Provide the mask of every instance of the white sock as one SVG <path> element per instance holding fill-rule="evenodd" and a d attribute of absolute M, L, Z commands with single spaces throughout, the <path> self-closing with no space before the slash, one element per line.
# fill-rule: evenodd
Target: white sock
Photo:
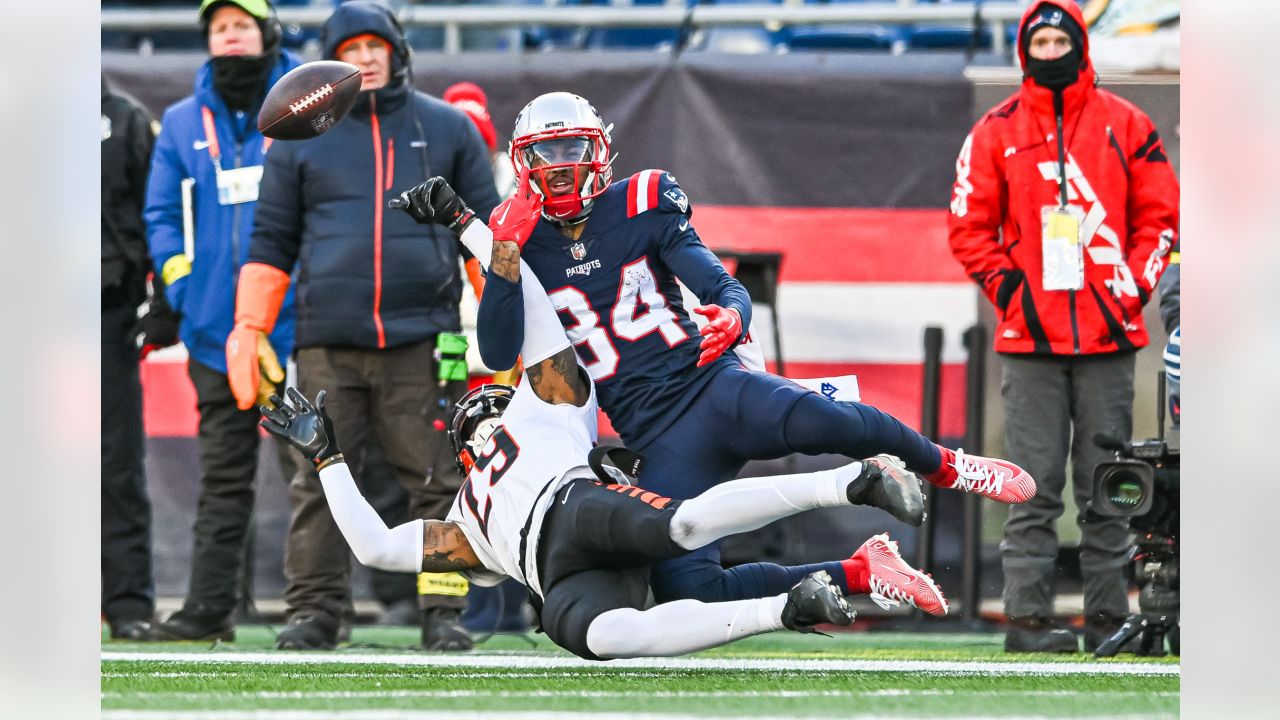
<path fill-rule="evenodd" d="M 671 538 L 682 547 L 693 551 L 725 536 L 759 528 L 776 520 L 810 509 L 849 505 L 845 489 L 862 472 L 862 462 L 854 462 L 835 469 L 809 473 L 740 479 L 718 485 L 696 497 L 682 502 L 673 516 L 670 528 Z"/>
<path fill-rule="evenodd" d="M 706 603 L 693 600 L 682 600 L 661 604 L 643 611 L 626 608 L 611 610 L 596 617 L 588 628 L 587 645 L 591 652 L 603 658 L 658 657 L 676 656 L 722 645 L 747 637 L 782 629 L 781 613 L 786 603 L 786 594 L 774 597 L 724 602 Z"/>
<path fill-rule="evenodd" d="M 346 463 L 335 463 L 320 471 L 320 479 L 332 516 L 347 542 L 361 564 L 371 567 L 394 572 L 420 572 L 423 549 L 423 522 L 420 518 L 389 529 L 359 491 Z"/>

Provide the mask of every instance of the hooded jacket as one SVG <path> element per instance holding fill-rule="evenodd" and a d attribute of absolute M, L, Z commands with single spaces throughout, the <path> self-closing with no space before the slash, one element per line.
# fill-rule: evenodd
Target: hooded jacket
<path fill-rule="evenodd" d="M 458 264 L 461 244 L 443 227 L 418 225 L 404 212 L 387 209 L 387 201 L 432 176 L 441 175 L 480 217 L 486 217 L 498 203 L 486 147 L 468 116 L 442 101 L 411 89 L 404 40 L 385 8 L 359 0 L 341 5 L 324 26 L 324 56 L 332 59 L 343 40 L 369 32 L 392 43 L 392 79 L 385 88 L 361 93 L 351 113 L 320 137 L 302 141 L 276 143 L 268 157 L 255 222 L 249 260 L 288 271 L 298 262 L 297 346 L 339 346 L 379 349 L 425 341 L 439 332 L 460 330 L 459 307 L 462 287 Z"/>
<path fill-rule="evenodd" d="M 1042 280 L 1042 210 L 1059 205 L 1058 150 L 1053 92 L 1025 77 L 1018 91 L 979 119 L 960 150 L 949 218 L 949 239 L 954 254 L 996 308 L 999 320 L 994 341 L 997 352 L 1053 354 L 1092 354 L 1131 350 L 1148 344 L 1141 310 L 1157 285 L 1179 227 L 1179 186 L 1152 120 L 1131 103 L 1096 87 L 1096 75 L 1090 63 L 1086 30 L 1079 79 L 1063 91 L 1063 120 L 1069 205 L 1076 206 L 1082 215 L 1084 286 L 1080 291 L 1044 290 Z M 1087 28 L 1079 7 L 1069 0 L 1044 0 L 1029 7 L 1021 20 L 1019 38 L 1036 9 L 1049 4 L 1071 15 L 1081 28 Z M 1025 69 L 1028 59 L 1020 41 L 1020 59 Z"/>
<path fill-rule="evenodd" d="M 166 295 L 174 309 L 181 313 L 180 336 L 192 359 L 219 372 L 226 373 L 226 340 L 233 327 L 236 286 L 240 268 L 247 259 L 257 202 L 219 205 L 212 144 L 206 136 L 202 108 L 208 108 L 213 119 L 222 169 L 257 166 L 264 163 L 264 139 L 257 129 L 256 112 L 232 113 L 214 88 L 211 61 L 206 61 L 196 73 L 194 93 L 166 109 L 152 160 L 145 210 L 149 246 L 155 270 L 167 283 Z M 282 359 L 291 353 L 293 333 L 293 293 L 287 295 L 270 341 Z M 183 179 L 195 180 L 191 194 L 193 241 L 189 266 L 183 261 L 184 246 Z M 297 57 L 283 50 L 269 76 L 267 88 L 300 63 Z"/>

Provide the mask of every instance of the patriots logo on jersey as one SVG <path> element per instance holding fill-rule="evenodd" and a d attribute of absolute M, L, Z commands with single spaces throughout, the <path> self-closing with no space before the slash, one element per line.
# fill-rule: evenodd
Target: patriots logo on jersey
<path fill-rule="evenodd" d="M 664 196 L 673 202 L 679 209 L 681 213 L 687 213 L 689 204 L 688 198 L 680 188 L 676 186 L 665 191 Z"/>
<path fill-rule="evenodd" d="M 581 242 L 574 242 L 570 248 L 570 253 L 574 260 L 580 261 L 584 259 L 586 255 L 586 250 L 585 245 Z"/>

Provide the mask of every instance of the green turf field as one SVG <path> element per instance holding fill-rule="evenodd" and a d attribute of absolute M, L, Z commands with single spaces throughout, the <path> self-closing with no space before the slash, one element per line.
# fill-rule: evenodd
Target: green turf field
<path fill-rule="evenodd" d="M 103 644 L 102 706 L 105 719 L 189 717 L 205 720 L 401 720 L 485 718 L 560 718 L 575 712 L 597 718 L 640 716 L 659 718 L 728 717 L 1038 717 L 1117 716 L 1137 718 L 1177 717 L 1180 678 L 1176 659 L 1147 660 L 1124 654 L 1114 660 L 1003 654 L 1000 635 L 952 634 L 842 633 L 833 638 L 774 633 L 687 658 L 587 663 L 553 647 L 544 636 L 493 638 L 469 654 L 444 656 L 415 650 L 415 629 L 356 628 L 352 644 L 330 653 L 273 652 L 270 628 L 241 626 L 236 644 Z"/>

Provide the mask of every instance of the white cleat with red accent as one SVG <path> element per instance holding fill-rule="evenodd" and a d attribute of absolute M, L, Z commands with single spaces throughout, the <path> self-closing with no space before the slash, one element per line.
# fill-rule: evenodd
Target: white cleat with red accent
<path fill-rule="evenodd" d="M 904 602 L 923 611 L 936 616 L 945 616 L 948 611 L 948 604 L 941 590 L 930 576 L 908 565 L 900 556 L 897 542 L 889 539 L 886 532 L 869 538 L 852 556 L 861 559 L 867 567 L 870 587 L 870 598 L 883 609 L 888 609 Z"/>
<path fill-rule="evenodd" d="M 951 466 L 954 470 L 956 477 L 950 489 L 977 494 L 1002 503 L 1013 504 L 1025 502 L 1036 495 L 1036 483 L 1025 470 L 1008 461 L 967 454 L 961 448 L 954 452 L 954 460 Z"/>

